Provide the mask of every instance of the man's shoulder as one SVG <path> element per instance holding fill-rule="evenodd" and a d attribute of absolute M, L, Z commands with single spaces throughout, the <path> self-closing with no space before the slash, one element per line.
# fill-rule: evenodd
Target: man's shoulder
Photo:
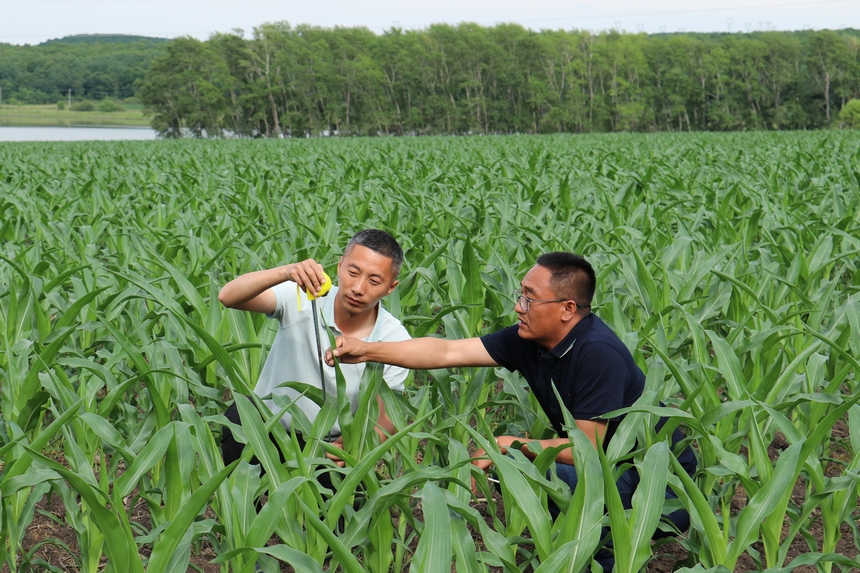
<path fill-rule="evenodd" d="M 576 343 L 581 352 L 581 356 L 596 357 L 600 360 L 606 360 L 616 358 L 628 359 L 632 360 L 632 355 L 630 351 L 615 331 L 596 315 L 592 314 L 590 323 Z"/>
<path fill-rule="evenodd" d="M 502 345 L 503 344 L 507 346 L 522 344 L 524 345 L 528 342 L 519 336 L 518 331 L 519 329 L 517 325 L 511 325 L 494 332 L 482 335 L 480 338 L 485 347 Z"/>
<path fill-rule="evenodd" d="M 623 343 L 617 333 L 599 317 L 595 314 L 591 314 L 589 322 L 586 329 L 581 333 L 580 340 L 584 343 L 603 343 L 611 345 L 621 344 L 623 347 Z"/>
<path fill-rule="evenodd" d="M 481 336 L 480 340 L 491 357 L 496 363 L 511 371 L 531 368 L 540 353 L 540 347 L 536 342 L 524 339 L 518 335 L 519 327 L 515 324 L 494 332 Z"/>

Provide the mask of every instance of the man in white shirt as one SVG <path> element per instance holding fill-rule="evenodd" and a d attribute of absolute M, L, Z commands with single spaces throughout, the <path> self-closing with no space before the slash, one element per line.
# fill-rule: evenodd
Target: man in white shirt
<path fill-rule="evenodd" d="M 277 333 L 254 391 L 274 413 L 281 410 L 280 404 L 297 398 L 296 405 L 312 424 L 320 408 L 317 404 L 293 388 L 281 387 L 284 382 L 298 381 L 320 388 L 320 368 L 317 350 L 317 335 L 323 343 L 323 349 L 329 345 L 326 324 L 335 334 L 369 341 L 402 341 L 410 338 L 402 324 L 382 307 L 381 300 L 395 288 L 403 258 L 402 249 L 393 237 L 384 231 L 369 229 L 358 232 L 350 239 L 337 267 L 337 284 L 327 296 L 317 299 L 320 316 L 314 321 L 313 306 L 307 299 L 308 291 L 316 297 L 325 281 L 322 266 L 312 259 L 242 275 L 226 284 L 219 293 L 219 300 L 225 307 L 263 313 L 279 322 Z M 359 387 L 365 364 L 341 366 L 346 382 L 346 393 L 353 410 L 357 407 Z M 222 442 L 222 453 L 225 465 L 240 457 L 245 444 L 237 442 L 229 428 L 224 426 Z M 408 371 L 399 367 L 385 366 L 382 379 L 392 390 L 403 391 Z M 381 399 L 377 397 L 379 408 L 376 430 L 383 440 L 396 430 L 385 412 Z M 334 368 L 323 365 L 323 376 L 326 392 L 333 395 L 337 392 Z M 234 403 L 225 414 L 232 423 L 240 424 L 237 408 Z M 281 418 L 282 425 L 289 431 L 293 417 L 288 413 Z M 336 439 L 340 434 L 340 428 L 335 424 L 330 435 Z"/>

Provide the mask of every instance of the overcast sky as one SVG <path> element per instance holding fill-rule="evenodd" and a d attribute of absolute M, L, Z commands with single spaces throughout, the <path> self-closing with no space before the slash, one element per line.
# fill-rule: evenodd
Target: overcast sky
<path fill-rule="evenodd" d="M 267 22 L 286 21 L 292 24 L 308 24 L 327 27 L 340 26 L 364 26 L 378 33 L 394 27 L 421 29 L 433 23 L 455 24 L 466 21 L 488 26 L 513 21 L 531 29 L 586 29 L 598 31 L 614 28 L 630 32 L 725 31 L 787 30 L 860 28 L 860 0 L 653 0 L 645 2 L 633 0 L 578 1 L 574 0 L 427 0 L 420 1 L 388 0 L 0 0 L 0 43 L 33 44 L 73 34 L 118 33 L 172 38 L 184 35 L 205 39 L 212 33 L 242 28 L 248 36 L 255 26 Z"/>

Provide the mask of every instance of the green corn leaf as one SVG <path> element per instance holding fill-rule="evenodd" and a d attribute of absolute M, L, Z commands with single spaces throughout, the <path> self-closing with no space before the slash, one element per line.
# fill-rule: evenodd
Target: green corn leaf
<path fill-rule="evenodd" d="M 450 571 L 452 560 L 452 531 L 451 518 L 444 497 L 438 487 L 431 482 L 427 482 L 422 489 L 422 506 L 425 522 L 415 554 L 409 571 L 433 573 L 441 573 Z"/>
<path fill-rule="evenodd" d="M 658 442 L 649 448 L 645 455 L 642 465 L 637 468 L 641 477 L 641 482 L 634 493 L 632 502 L 633 506 L 630 519 L 630 527 L 632 551 L 632 560 L 631 571 L 638 571 L 644 566 L 651 554 L 651 541 L 661 519 L 666 493 L 670 453 L 667 445 L 663 442 Z"/>
<path fill-rule="evenodd" d="M 175 434 L 175 429 L 173 423 L 157 431 L 136 456 L 127 451 L 130 456 L 126 459 L 129 464 L 128 469 L 115 481 L 115 489 L 118 495 L 123 498 L 131 494 L 132 490 L 137 486 L 141 478 L 157 464 L 164 460 L 164 456 Z"/>
<path fill-rule="evenodd" d="M 217 473 L 199 487 L 175 515 L 173 519 L 160 538 L 153 546 L 153 550 L 147 566 L 147 571 L 157 572 L 166 570 L 168 564 L 185 533 L 192 524 L 194 520 L 205 507 L 212 495 L 222 482 L 239 462 L 237 460 Z"/>
<path fill-rule="evenodd" d="M 555 542 L 558 547 L 551 557 L 540 566 L 552 570 L 551 563 L 564 563 L 564 571 L 574 572 L 583 570 L 589 566 L 591 559 L 598 547 L 601 540 L 604 510 L 604 485 L 601 467 L 597 452 L 590 440 L 580 431 L 572 431 L 568 434 L 574 444 L 574 457 L 576 464 L 578 482 L 573 494 L 569 508 L 563 519 L 562 526 Z M 559 561 L 559 553 L 566 555 L 567 561 Z"/>
<path fill-rule="evenodd" d="M 748 503 L 740 512 L 737 522 L 737 532 L 735 537 L 729 545 L 727 552 L 727 562 L 733 564 L 737 559 L 757 538 L 763 523 L 768 519 L 774 519 L 779 521 L 781 527 L 783 515 L 775 511 L 780 505 L 780 499 L 787 494 L 789 495 L 801 468 L 802 462 L 800 458 L 802 442 L 792 445 L 782 453 L 776 463 L 772 477 L 751 497 Z"/>

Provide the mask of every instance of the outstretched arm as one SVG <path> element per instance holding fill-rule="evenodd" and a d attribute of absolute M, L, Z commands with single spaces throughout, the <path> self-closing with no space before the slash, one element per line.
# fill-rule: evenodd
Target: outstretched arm
<path fill-rule="evenodd" d="M 272 313 L 276 306 L 275 294 L 269 289 L 276 285 L 289 280 L 294 281 L 305 290 L 316 294 L 324 282 L 323 267 L 311 258 L 298 263 L 294 263 L 270 269 L 252 272 L 240 276 L 223 286 L 219 294 L 219 300 L 225 307 L 264 313 Z"/>
<path fill-rule="evenodd" d="M 337 336 L 335 348 L 326 350 L 326 363 L 333 367 L 335 358 L 347 363 L 376 362 L 417 370 L 424 370 L 440 368 L 478 366 L 497 366 L 479 338 L 452 340 L 427 337 L 395 342 L 366 342 L 353 338 Z"/>

